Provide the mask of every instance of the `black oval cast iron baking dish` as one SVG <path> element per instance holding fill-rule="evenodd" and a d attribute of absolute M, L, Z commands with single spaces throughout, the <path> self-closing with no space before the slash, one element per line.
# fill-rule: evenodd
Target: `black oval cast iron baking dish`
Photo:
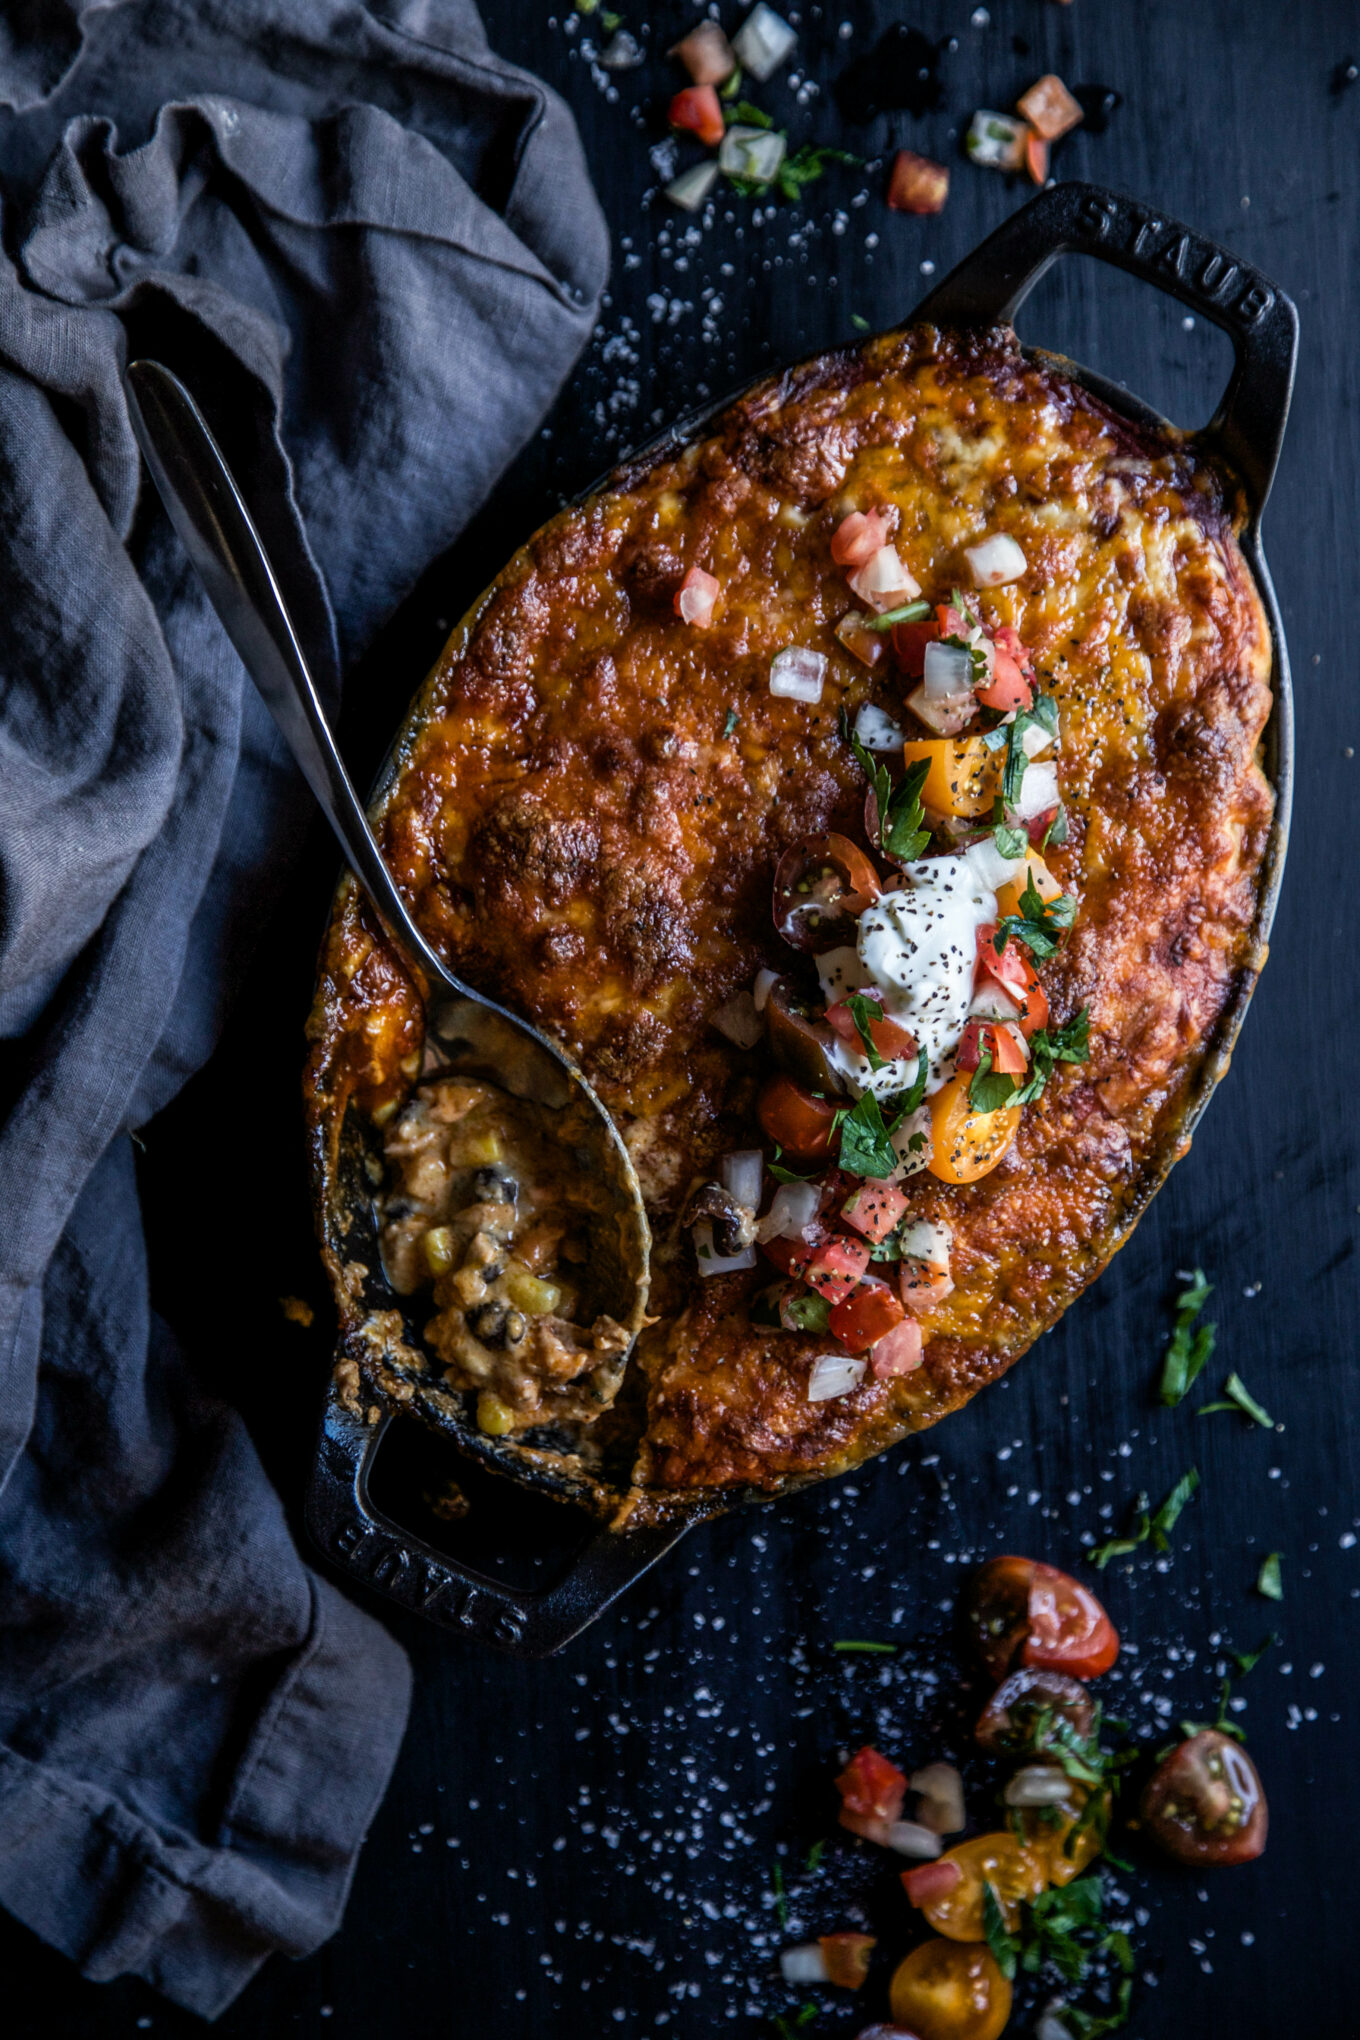
<path fill-rule="evenodd" d="M 987 239 L 929 294 L 904 323 L 977 330 L 1011 322 L 1037 281 L 1061 254 L 1083 253 L 1111 263 L 1172 294 L 1229 334 L 1235 366 L 1216 416 L 1188 444 L 1227 471 L 1242 493 L 1240 543 L 1264 605 L 1273 642 L 1272 709 L 1263 740 L 1263 767 L 1275 793 L 1275 814 L 1262 866 L 1251 953 L 1234 998 L 1200 1064 L 1178 1131 L 1146 1178 L 1117 1238 L 1126 1236 L 1181 1153 L 1227 1064 L 1265 954 L 1285 858 L 1292 788 L 1292 706 L 1287 651 L 1260 537 L 1260 520 L 1275 472 L 1289 408 L 1297 346 L 1297 315 L 1292 302 L 1249 265 L 1137 202 L 1097 187 L 1067 183 L 1043 191 Z M 309 1488 L 306 1521 L 325 1556 L 410 1611 L 520 1655 L 542 1657 L 561 1648 L 658 1560 L 691 1525 L 766 1493 L 678 1499 L 665 1520 L 634 1529 L 601 1527 L 555 1584 L 539 1592 L 512 1588 L 429 1546 L 380 1512 L 369 1493 L 369 1476 L 386 1428 L 401 1410 L 416 1414 L 467 1455 L 524 1486 L 601 1506 L 602 1484 L 569 1476 L 546 1454 L 484 1436 L 466 1422 L 457 1399 L 408 1375 L 396 1397 L 376 1378 L 387 1325 L 402 1317 L 402 1339 L 418 1347 L 420 1338 L 381 1274 L 372 1189 L 381 1167 L 371 1131 L 349 1107 L 335 1179 L 317 1162 L 316 1195 L 322 1236 L 364 1265 L 365 1328 L 342 1339 L 335 1364 L 358 1361 L 364 1386 L 359 1405 L 341 1393 L 333 1371 Z M 678 450 L 745 392 L 734 391 L 666 431 L 580 500 Z M 1101 376 L 1063 359 L 1061 370 L 1134 423 L 1165 427 L 1157 412 Z M 391 785 L 422 718 L 422 688 L 401 727 L 374 792 L 379 801 Z"/>

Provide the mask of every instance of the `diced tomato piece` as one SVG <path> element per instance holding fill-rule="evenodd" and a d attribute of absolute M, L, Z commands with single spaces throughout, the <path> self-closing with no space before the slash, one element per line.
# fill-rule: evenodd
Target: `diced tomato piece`
<path fill-rule="evenodd" d="M 780 1236 L 761 1243 L 763 1252 L 783 1273 L 795 1281 L 801 1279 L 809 1262 L 826 1235 L 823 1227 L 814 1220 L 809 1230 L 811 1237 L 807 1239 L 792 1239 Z"/>
<path fill-rule="evenodd" d="M 804 1279 L 834 1304 L 849 1296 L 862 1279 L 870 1259 L 868 1243 L 845 1234 L 834 1234 L 821 1243 L 805 1271 Z"/>
<path fill-rule="evenodd" d="M 955 1057 L 956 1069 L 966 1072 L 973 1072 L 978 1069 L 988 1027 L 988 1023 L 971 1018 L 967 1023 Z"/>
<path fill-rule="evenodd" d="M 923 621 L 895 625 L 890 633 L 894 653 L 906 676 L 917 681 L 923 678 L 926 646 L 940 637 L 938 622 Z"/>
<path fill-rule="evenodd" d="M 904 149 L 898 151 L 893 162 L 887 193 L 887 203 L 890 209 L 925 215 L 941 213 L 948 198 L 950 175 L 947 167 L 912 151 Z"/>
<path fill-rule="evenodd" d="M 1001 624 L 992 629 L 992 637 L 997 648 L 1006 652 L 1013 658 L 1025 676 L 1031 677 L 1033 669 L 1032 656 L 1013 625 Z"/>
<path fill-rule="evenodd" d="M 1026 167 L 1033 183 L 1041 187 L 1046 183 L 1049 173 L 1050 147 L 1048 141 L 1036 134 L 1030 133 L 1025 142 L 1025 157 Z"/>
<path fill-rule="evenodd" d="M 1005 1025 L 975 1018 L 969 1020 L 956 1053 L 956 1069 L 970 1073 L 978 1069 L 983 1053 L 990 1057 L 992 1069 L 1001 1074 L 1020 1075 L 1027 1066 L 1027 1058 L 1019 1043 Z"/>
<path fill-rule="evenodd" d="M 995 650 L 992 678 L 988 687 L 977 690 L 977 698 L 984 705 L 1004 713 L 1014 710 L 1030 709 L 1033 699 L 1032 690 L 1013 655 L 997 646 Z"/>
<path fill-rule="evenodd" d="M 875 1245 L 886 1239 L 898 1223 L 907 1207 L 908 1199 L 895 1185 L 883 1181 L 869 1180 L 860 1184 L 842 1206 L 841 1216 L 847 1224 Z"/>
<path fill-rule="evenodd" d="M 935 1903 L 953 1891 L 962 1878 L 962 1869 L 958 1862 L 943 1857 L 923 1864 L 914 1870 L 902 1873 L 903 1886 L 912 1905 L 919 1908 Z"/>
<path fill-rule="evenodd" d="M 721 103 L 713 84 L 689 86 L 676 94 L 669 105 L 668 119 L 673 128 L 694 133 L 707 146 L 716 147 L 723 141 L 725 125 Z"/>
<path fill-rule="evenodd" d="M 763 1129 L 772 1141 L 800 1160 L 819 1161 L 829 1155 L 837 1108 L 829 1099 L 820 1097 L 781 1072 L 772 1077 L 764 1086 L 757 1101 L 757 1116 Z"/>
<path fill-rule="evenodd" d="M 1025 994 L 1019 1023 L 1026 1040 L 1031 1039 L 1035 1033 L 1047 1026 L 1050 1015 L 1049 1003 L 1043 987 L 1037 980 Z"/>
<path fill-rule="evenodd" d="M 717 579 L 698 566 L 694 566 L 688 571 L 674 599 L 675 611 L 685 623 L 704 629 L 710 624 L 721 587 Z"/>
<path fill-rule="evenodd" d="M 856 569 L 862 566 L 887 542 L 889 528 L 883 511 L 875 509 L 866 513 L 852 512 L 842 519 L 831 539 L 832 559 L 840 566 Z"/>
<path fill-rule="evenodd" d="M 1013 1027 L 1003 1022 L 991 1025 L 989 1041 L 993 1069 L 1001 1075 L 1021 1076 L 1027 1068 L 1028 1057 Z"/>
<path fill-rule="evenodd" d="M 834 1781 L 841 1796 L 843 1813 L 891 1821 L 901 1817 L 907 1786 L 906 1775 L 871 1746 L 863 1746 Z"/>
<path fill-rule="evenodd" d="M 885 1282 L 871 1282 L 862 1284 L 832 1308 L 829 1319 L 829 1329 L 854 1354 L 872 1349 L 902 1322 L 905 1310 L 898 1297 Z"/>
<path fill-rule="evenodd" d="M 1029 819 L 1025 826 L 1031 845 L 1036 850 L 1042 850 L 1045 837 L 1057 818 L 1060 809 L 1056 805 Z"/>
<path fill-rule="evenodd" d="M 818 1937 L 828 1983 L 852 1990 L 858 1989 L 867 1977 L 871 1954 L 876 1944 L 876 1937 L 863 1933 L 845 1931 Z"/>
<path fill-rule="evenodd" d="M 936 618 L 940 635 L 943 639 L 953 636 L 966 639 L 972 626 L 967 617 L 950 603 L 943 603 L 936 606 Z"/>
<path fill-rule="evenodd" d="M 875 1049 L 887 1061 L 917 1054 L 917 1043 L 913 1035 L 890 1016 L 870 1013 L 867 1022 L 868 1030 Z M 828 1008 L 826 1016 L 828 1023 L 841 1038 L 863 1052 L 863 1039 L 848 1002 L 841 1001 Z M 875 995 L 866 994 L 872 1001 Z"/>
<path fill-rule="evenodd" d="M 922 1335 L 919 1323 L 912 1316 L 904 1316 L 900 1323 L 878 1340 L 870 1351 L 870 1368 L 874 1379 L 885 1379 L 910 1373 L 921 1364 L 923 1357 Z"/>
<path fill-rule="evenodd" d="M 899 1287 L 903 1302 L 909 1312 L 922 1314 L 946 1298 L 953 1291 L 954 1283 L 949 1271 L 917 1257 L 904 1257 L 899 1266 Z"/>
<path fill-rule="evenodd" d="M 1037 975 L 1021 943 L 1010 940 L 999 953 L 995 946 L 995 938 L 998 932 L 997 924 L 985 924 L 978 931 L 978 965 L 987 973 L 1009 994 L 1019 1002 L 1037 981 Z"/>

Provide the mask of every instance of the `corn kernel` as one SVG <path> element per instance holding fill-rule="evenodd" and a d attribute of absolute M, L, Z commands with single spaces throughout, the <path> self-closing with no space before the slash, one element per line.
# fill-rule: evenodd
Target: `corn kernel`
<path fill-rule="evenodd" d="M 385 1126 L 392 1118 L 397 1111 L 400 1100 L 396 1098 L 392 1098 L 375 1107 L 370 1115 L 373 1124 L 377 1127 Z"/>
<path fill-rule="evenodd" d="M 507 1435 L 514 1427 L 514 1412 L 499 1397 L 489 1391 L 479 1393 L 477 1404 L 477 1427 L 485 1434 L 496 1436 Z"/>
<path fill-rule="evenodd" d="M 561 1301 L 562 1291 L 560 1285 L 535 1276 L 521 1264 L 513 1261 L 506 1265 L 503 1282 L 504 1291 L 514 1305 L 527 1315 L 544 1315 L 556 1311 Z"/>
<path fill-rule="evenodd" d="M 450 1227 L 442 1226 L 429 1229 L 423 1235 L 421 1243 L 424 1257 L 429 1273 L 433 1276 L 438 1276 L 448 1271 L 453 1265 L 455 1253 L 453 1236 Z"/>
<path fill-rule="evenodd" d="M 502 1158 L 502 1146 L 493 1127 L 470 1132 L 464 1144 L 462 1159 L 469 1166 L 488 1166 L 498 1163 Z"/>

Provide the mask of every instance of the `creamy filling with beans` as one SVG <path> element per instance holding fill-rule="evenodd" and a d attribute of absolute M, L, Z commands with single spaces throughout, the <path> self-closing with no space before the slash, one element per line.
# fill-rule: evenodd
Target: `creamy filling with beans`
<path fill-rule="evenodd" d="M 380 1204 L 382 1251 L 388 1277 L 396 1291 L 411 1297 L 431 1288 L 434 1311 L 422 1332 L 451 1389 L 475 1393 L 478 1428 L 496 1436 L 559 1420 L 591 1419 L 612 1399 L 616 1361 L 629 1337 L 617 1320 L 590 1310 L 591 1231 L 609 1198 L 607 1188 L 591 1181 L 555 1135 L 550 1112 L 477 1079 L 449 1077 L 423 1086 L 389 1125 L 384 1141 L 389 1180 Z"/>

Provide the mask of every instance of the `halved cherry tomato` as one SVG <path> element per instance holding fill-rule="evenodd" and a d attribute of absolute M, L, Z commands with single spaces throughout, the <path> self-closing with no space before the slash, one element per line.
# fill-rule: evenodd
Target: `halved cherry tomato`
<path fill-rule="evenodd" d="M 916 1055 L 918 1051 L 917 1039 L 893 1017 L 873 1011 L 877 1003 L 872 994 L 866 994 L 870 1009 L 866 1021 L 870 1037 L 877 1052 L 887 1061 Z M 827 1009 L 826 1020 L 837 1034 L 859 1052 L 863 1053 L 863 1037 L 847 1001 L 838 1001 Z"/>
<path fill-rule="evenodd" d="M 794 1239 L 778 1236 L 762 1242 L 761 1250 L 771 1262 L 793 1281 L 799 1281 L 823 1237 L 819 1228 L 812 1240 Z"/>
<path fill-rule="evenodd" d="M 1011 654 L 998 646 L 995 651 L 992 676 L 988 686 L 978 690 L 978 699 L 984 705 L 1004 713 L 1014 710 L 1029 709 L 1033 701 L 1032 689 L 1023 674 L 1019 664 Z"/>
<path fill-rule="evenodd" d="M 850 1760 L 835 1782 L 842 1799 L 842 1812 L 894 1822 L 901 1816 L 907 1785 L 906 1775 L 871 1746 L 863 1746 Z"/>
<path fill-rule="evenodd" d="M 969 1095 L 972 1077 L 962 1069 L 930 1100 L 933 1152 L 927 1169 L 941 1181 L 960 1184 L 975 1182 L 997 1166 L 1011 1146 L 1022 1115 L 1020 1106 L 1008 1105 L 986 1114 L 974 1111 Z"/>
<path fill-rule="evenodd" d="M 824 1094 L 838 1091 L 842 1080 L 827 1058 L 835 1045 L 833 1035 L 823 1019 L 815 1018 L 813 1004 L 789 978 L 779 977 L 769 989 L 764 1008 L 767 1041 L 775 1060 L 805 1086 Z"/>
<path fill-rule="evenodd" d="M 1021 1656 L 1025 1665 L 1061 1671 L 1082 1679 L 1100 1676 L 1114 1664 L 1119 1648 L 1118 1634 L 1100 1602 L 1084 1585 L 1056 1568 L 1036 1562 L 1029 1591 L 1028 1610 L 1029 1634 Z"/>
<path fill-rule="evenodd" d="M 940 637 L 940 626 L 935 620 L 894 625 L 891 636 L 894 654 L 905 675 L 910 679 L 918 681 L 923 678 L 926 646 Z"/>
<path fill-rule="evenodd" d="M 960 1071 L 974 1072 L 979 1068 L 982 1054 L 990 1056 L 992 1069 L 1001 1074 L 1021 1076 L 1027 1067 L 1027 1057 L 1007 1025 L 972 1017 L 967 1023 L 956 1053 L 956 1066 Z"/>
<path fill-rule="evenodd" d="M 1166 1850 L 1178 1860 L 1195 1865 L 1233 1865 L 1257 1858 L 1265 1849 L 1269 1814 L 1261 1782 L 1252 1760 L 1233 1738 L 1218 1729 L 1207 1729 L 1186 1740 L 1164 1758 L 1145 1788 L 1140 1807 L 1143 1823 Z"/>
<path fill-rule="evenodd" d="M 1015 880 L 1007 882 L 996 890 L 999 917 L 1020 914 L 1020 897 L 1026 886 L 1027 878 L 1032 878 L 1040 897 L 1046 902 L 1057 897 L 1063 890 L 1037 851 L 1030 849 L 1026 854 L 1026 870 Z"/>
<path fill-rule="evenodd" d="M 876 1944 L 876 1937 L 862 1933 L 846 1931 L 818 1937 L 828 1983 L 852 1990 L 858 1989 L 867 1977 L 871 1954 Z"/>
<path fill-rule="evenodd" d="M 853 1353 L 863 1353 L 874 1347 L 904 1320 L 904 1307 L 896 1294 L 885 1282 L 864 1283 L 833 1305 L 829 1320 L 829 1329 Z"/>
<path fill-rule="evenodd" d="M 1012 1987 L 986 1945 L 965 1945 L 933 1937 L 912 1950 L 895 1971 L 889 1991 L 892 2019 L 915 2040 L 998 2040 L 1011 2015 Z"/>
<path fill-rule="evenodd" d="M 984 1885 L 990 1883 L 995 1891 L 1007 1929 L 1014 1932 L 1019 1924 L 1019 1901 L 1036 1897 L 1044 1889 L 1044 1868 L 1036 1855 L 1007 1830 L 972 1837 L 945 1852 L 931 1868 L 953 1864 L 961 1874 L 949 1889 L 922 1896 L 918 1872 L 907 1873 L 903 1881 L 913 1905 L 917 1904 L 936 1931 L 958 1941 L 984 1941 Z"/>
<path fill-rule="evenodd" d="M 818 1247 L 804 1273 L 804 1280 L 834 1305 L 849 1297 L 862 1279 L 869 1262 L 870 1250 L 864 1241 L 841 1232 L 827 1237 Z"/>
<path fill-rule="evenodd" d="M 981 1746 L 991 1752 L 1013 1756 L 1036 1756 L 1061 1747 L 1048 1731 L 1058 1721 L 1066 1723 L 1082 1741 L 1088 1737 L 1094 1724 L 1094 1705 L 1084 1685 L 1063 1673 L 1025 1666 L 1002 1679 L 977 1724 L 974 1735 Z M 1025 1606 L 1027 1616 L 1028 1594 L 1026 1589 Z"/>
<path fill-rule="evenodd" d="M 706 146 L 715 147 L 723 141 L 725 129 L 722 107 L 716 90 L 711 84 L 684 88 L 672 98 L 668 111 L 668 121 L 673 128 L 694 133 Z"/>
<path fill-rule="evenodd" d="M 854 569 L 862 567 L 887 541 L 889 536 L 887 518 L 881 510 L 873 509 L 866 513 L 851 512 L 842 519 L 831 539 L 831 553 L 836 564 Z"/>
<path fill-rule="evenodd" d="M 904 743 L 904 759 L 907 767 L 925 760 L 929 767 L 920 795 L 923 805 L 937 814 L 973 817 L 990 814 L 1001 785 L 1004 750 L 991 748 L 979 734 L 959 737 L 910 740 Z"/>
<path fill-rule="evenodd" d="M 1023 1001 L 1026 993 L 1037 980 L 1037 975 L 1022 944 L 1011 939 L 999 953 L 995 947 L 998 925 L 990 922 L 978 930 L 978 967 L 989 975 L 1018 1003 Z"/>
<path fill-rule="evenodd" d="M 792 847 L 783 854 L 775 872 L 772 909 L 776 929 L 793 948 L 819 954 L 855 940 L 855 923 L 860 913 L 879 896 L 879 877 L 867 855 L 848 838 L 834 833 L 811 838 Z"/>
<path fill-rule="evenodd" d="M 908 1203 L 906 1196 L 892 1183 L 869 1180 L 858 1185 L 842 1206 L 841 1215 L 845 1223 L 873 1243 L 878 1244 L 888 1237 L 902 1218 Z"/>
<path fill-rule="evenodd" d="M 831 1100 L 816 1095 L 780 1072 L 766 1082 L 757 1101 L 757 1118 L 768 1137 L 798 1160 L 817 1161 L 829 1155 L 837 1108 Z"/>
<path fill-rule="evenodd" d="M 1084 1585 L 1058 1569 L 1017 1556 L 1004 1556 L 985 1563 L 971 1581 L 965 1605 L 965 1617 L 983 1662 L 993 1677 L 1002 1678 L 1016 1663 L 1085 1678 L 1098 1676 L 1113 1665 L 1119 1649 L 1118 1635 L 1099 1601 Z"/>
<path fill-rule="evenodd" d="M 923 1356 L 922 1332 L 919 1323 L 912 1316 L 904 1316 L 901 1321 L 878 1340 L 870 1351 L 870 1367 L 874 1379 L 888 1379 L 911 1373 L 922 1364 Z"/>
<path fill-rule="evenodd" d="M 1103 1807 L 1097 1817 L 1084 1821 L 1083 1814 L 1090 1795 L 1087 1787 L 1069 1779 L 1067 1798 L 1045 1809 L 1018 1809 L 1019 1823 L 1027 1845 L 1042 1864 L 1047 1884 L 1060 1888 L 1075 1879 L 1102 1853 L 1109 1824 L 1111 1793 L 1102 1790 Z M 1056 1826 L 1051 1817 L 1058 1815 Z"/>

